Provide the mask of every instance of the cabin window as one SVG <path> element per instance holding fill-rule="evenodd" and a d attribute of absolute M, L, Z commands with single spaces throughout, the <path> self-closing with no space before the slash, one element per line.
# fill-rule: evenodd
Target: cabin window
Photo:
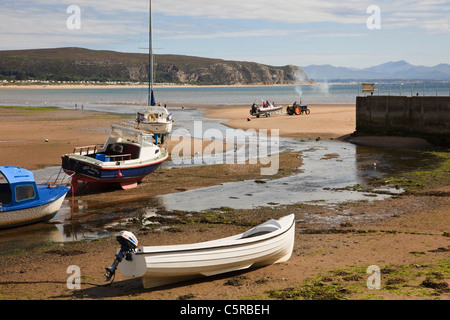
<path fill-rule="evenodd" d="M 35 197 L 35 191 L 33 185 L 20 185 L 22 186 L 17 186 L 15 190 L 16 198 L 16 200 L 17 202 L 26 200 L 31 199 Z"/>
<path fill-rule="evenodd" d="M 0 184 L 0 204 L 7 204 L 11 203 L 12 197 L 12 193 L 9 187 L 9 184 Z"/>

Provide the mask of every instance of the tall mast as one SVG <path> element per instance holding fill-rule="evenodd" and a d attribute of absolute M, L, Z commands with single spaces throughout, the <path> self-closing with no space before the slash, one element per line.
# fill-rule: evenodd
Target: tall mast
<path fill-rule="evenodd" d="M 148 102 L 148 106 L 152 105 L 153 85 L 152 76 L 153 78 L 153 59 L 152 38 L 152 11 L 151 7 L 153 1 L 149 0 L 149 83 Z"/>

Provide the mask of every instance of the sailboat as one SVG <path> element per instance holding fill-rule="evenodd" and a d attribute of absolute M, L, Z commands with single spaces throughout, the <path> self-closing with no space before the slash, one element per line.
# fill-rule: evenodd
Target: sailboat
<path fill-rule="evenodd" d="M 166 135 L 172 131 L 172 125 L 173 123 L 172 114 L 168 112 L 167 107 L 156 105 L 153 89 L 153 76 L 154 72 L 153 57 L 152 32 L 152 19 L 151 0 L 149 0 L 149 41 L 149 77 L 148 100 L 147 106 L 144 107 L 137 110 L 136 121 L 138 128 L 151 132 L 156 134 L 157 137 L 161 137 L 161 141 L 163 142 Z"/>

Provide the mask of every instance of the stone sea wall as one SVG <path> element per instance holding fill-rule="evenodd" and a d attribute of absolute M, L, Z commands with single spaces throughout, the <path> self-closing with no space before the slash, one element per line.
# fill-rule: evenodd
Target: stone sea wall
<path fill-rule="evenodd" d="M 357 97 L 356 102 L 356 133 L 386 135 L 416 136 L 424 138 L 434 144 L 446 146 L 450 146 L 450 96 L 367 96 L 363 97 Z"/>

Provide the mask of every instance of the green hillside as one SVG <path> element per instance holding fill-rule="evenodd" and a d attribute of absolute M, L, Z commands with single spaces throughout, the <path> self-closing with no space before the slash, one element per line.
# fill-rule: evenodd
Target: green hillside
<path fill-rule="evenodd" d="M 148 54 L 124 53 L 119 52 L 78 48 L 56 48 L 54 49 L 43 49 L 0 51 L 0 80 L 26 80 L 30 79 L 39 80 L 68 81 L 135 81 L 144 82 L 148 80 Z M 285 84 L 294 83 L 298 77 L 308 80 L 306 73 L 299 67 L 290 65 L 279 67 L 271 66 L 250 62 L 244 62 L 177 55 L 154 55 L 155 69 L 155 83 L 168 83 L 205 85 L 209 84 L 218 85 L 251 84 Z"/>

